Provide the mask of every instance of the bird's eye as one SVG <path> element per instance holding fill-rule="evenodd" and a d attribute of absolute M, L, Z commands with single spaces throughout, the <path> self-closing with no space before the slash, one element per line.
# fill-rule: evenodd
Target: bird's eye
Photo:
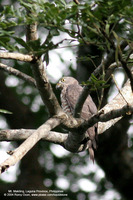
<path fill-rule="evenodd" d="M 62 77 L 61 82 L 64 82 L 66 80 L 63 78 Z"/>

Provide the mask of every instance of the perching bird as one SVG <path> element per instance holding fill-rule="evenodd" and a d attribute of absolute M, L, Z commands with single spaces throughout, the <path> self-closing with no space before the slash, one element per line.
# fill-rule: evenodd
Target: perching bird
<path fill-rule="evenodd" d="M 63 110 L 68 114 L 73 115 L 75 105 L 77 101 L 79 96 L 81 93 L 83 88 L 80 85 L 77 80 L 72 77 L 64 77 L 57 83 L 56 88 L 62 89 L 61 90 L 61 101 Z M 90 157 L 93 161 L 94 163 L 94 149 L 96 149 L 96 138 L 97 134 L 96 132 L 97 124 L 87 130 L 85 134 L 87 141 Z M 90 95 L 89 95 L 86 100 L 83 106 L 80 117 L 85 120 L 88 120 L 92 115 L 97 113 L 97 109 L 95 104 L 92 99 Z"/>

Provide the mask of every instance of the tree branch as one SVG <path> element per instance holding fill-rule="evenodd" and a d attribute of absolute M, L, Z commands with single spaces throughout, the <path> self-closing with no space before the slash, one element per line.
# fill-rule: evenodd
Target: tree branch
<path fill-rule="evenodd" d="M 32 69 L 37 85 L 37 87 L 39 91 L 43 101 L 47 108 L 51 116 L 56 115 L 57 115 L 62 112 L 63 112 L 56 97 L 54 93 L 51 85 L 48 80 L 45 69 L 44 65 L 41 58 L 37 58 L 32 65 Z M 37 23 L 30 25 L 27 26 L 27 41 L 33 40 L 32 41 L 38 40 L 37 39 Z M 31 11 L 28 11 L 28 15 L 30 12 Z M 32 14 L 34 15 L 33 12 Z"/>
<path fill-rule="evenodd" d="M 124 69 L 129 79 L 130 79 L 132 91 L 133 91 L 133 75 L 130 69 L 128 68 L 127 63 L 122 57 L 122 56 L 119 52 L 119 59 L 122 65 L 122 66 Z"/>
<path fill-rule="evenodd" d="M 83 125 L 81 125 L 85 128 L 86 126 L 86 130 L 91 127 L 98 122 L 100 123 L 100 122 L 107 122 L 106 128 L 107 129 L 103 131 L 106 131 L 108 129 L 118 121 L 125 115 L 131 115 L 133 112 L 133 106 L 126 105 L 124 106 L 123 107 L 119 109 L 115 109 L 108 112 L 104 114 L 101 113 L 104 113 L 104 110 L 99 111 L 99 112 L 90 118 L 87 122 L 83 123 Z M 103 124 L 104 123 L 99 124 L 98 132 L 99 131 L 100 131 L 99 129 L 104 127 L 105 128 Z M 99 132 L 99 134 L 102 133 L 104 132 Z"/>
<path fill-rule="evenodd" d="M 98 123 L 98 134 L 100 134 L 107 130 L 108 129 L 117 122 L 125 115 L 129 115 L 133 113 L 133 106 L 126 105 L 122 107 L 123 108 L 112 110 L 110 111 L 105 114 L 101 114 L 104 112 L 104 109 L 103 109 L 97 114 L 93 116 L 87 121 L 82 123 L 81 126 L 78 126 L 76 131 L 76 127 L 71 128 L 71 123 L 69 127 L 71 131 L 68 136 L 66 141 L 64 141 L 64 147 L 68 150 L 72 152 L 78 152 L 82 151 L 88 147 L 84 146 L 87 144 L 82 144 L 83 139 L 84 141 L 85 135 L 85 131 L 89 128 L 93 126 L 94 124 Z M 67 121 L 67 126 L 69 126 L 70 121 Z M 106 112 L 106 108 L 105 106 L 105 110 Z M 75 129 L 74 131 L 72 130 Z"/>
<path fill-rule="evenodd" d="M 60 124 L 62 120 L 61 118 L 53 117 L 48 120 L 42 125 L 30 136 L 16 149 L 12 152 L 12 155 L 3 162 L 0 166 L 0 170 L 1 174 L 3 172 L 11 166 L 15 165 L 19 160 L 21 160 L 24 155 L 37 143 L 40 139 L 44 137 L 48 137 L 49 131 L 54 128 Z"/>
<path fill-rule="evenodd" d="M 99 114 L 102 110 L 104 114 L 97 116 L 99 115 L 95 114 L 96 118 L 94 117 L 95 118 L 93 124 L 97 123 L 97 121 L 99 122 L 98 125 L 98 132 L 99 134 L 102 133 L 108 129 L 122 118 L 122 115 L 128 114 L 132 114 L 129 112 L 132 112 L 133 98 L 133 94 L 131 88 L 130 81 L 128 80 L 124 86 L 121 91 L 121 93 L 118 93 L 114 99 L 102 108 L 99 112 Z M 121 95 L 122 94 L 126 100 L 125 101 Z M 129 103 L 127 105 L 126 101 Z M 88 123 L 90 123 L 89 121 L 88 119 Z M 93 119 L 89 119 L 92 120 L 93 122 Z M 96 117 L 98 116 L 98 118 Z"/>
<path fill-rule="evenodd" d="M 11 129 L 12 130 L 8 129 L 10 130 L 0 130 L 0 141 L 19 141 L 27 139 L 27 138 L 33 134 L 36 130 L 34 129 L 13 129 L 15 130 Z M 68 134 L 52 131 L 49 131 L 48 135 L 47 135 L 43 137 L 42 136 L 42 140 L 48 141 L 51 142 L 58 144 L 60 144 L 60 145 L 64 143 L 64 142 L 68 136 Z"/>
<path fill-rule="evenodd" d="M 33 72 L 37 85 L 37 87 L 40 93 L 42 99 L 51 116 L 53 115 L 57 115 L 62 112 L 63 112 L 57 99 L 54 93 L 51 85 L 48 80 L 44 66 L 44 65 L 41 59 L 38 59 L 33 65 L 32 63 L 32 68 Z"/>
<path fill-rule="evenodd" d="M 10 59 L 26 62 L 32 62 L 34 59 L 33 55 L 26 55 L 19 53 L 14 53 L 4 52 L 0 52 L 0 58 L 3 59 Z"/>
<path fill-rule="evenodd" d="M 31 84 L 36 87 L 36 83 L 34 79 L 30 76 L 29 76 L 22 72 L 16 69 L 14 69 L 14 68 L 1 63 L 0 64 L 0 70 L 3 70 L 9 73 L 10 74 L 12 74 L 24 80 L 25 80 Z"/>

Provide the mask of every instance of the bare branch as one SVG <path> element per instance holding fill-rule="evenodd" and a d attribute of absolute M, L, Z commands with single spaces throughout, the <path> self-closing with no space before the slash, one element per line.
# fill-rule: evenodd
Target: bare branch
<path fill-rule="evenodd" d="M 58 115 L 61 111 L 62 113 L 62 110 L 56 97 L 54 93 L 51 85 L 48 80 L 44 66 L 44 65 L 41 59 L 39 59 L 34 63 L 36 64 L 32 64 L 32 68 L 33 72 L 37 85 L 37 87 L 39 91 L 43 101 L 47 108 L 51 116 L 56 114 Z"/>
<path fill-rule="evenodd" d="M 87 144 L 82 144 L 83 139 L 84 141 L 85 135 L 85 131 L 89 128 L 93 126 L 94 124 L 98 123 L 98 134 L 100 134 L 107 130 L 108 129 L 118 121 L 125 115 L 129 115 L 133 113 L 133 106 L 126 105 L 119 109 L 115 109 L 110 111 L 105 114 L 101 114 L 104 113 L 104 109 L 106 112 L 106 107 L 104 108 L 96 114 L 89 119 L 88 121 L 84 122 L 83 122 L 81 126 L 77 127 L 77 130 L 72 130 L 74 127 L 72 128 L 70 124 L 70 129 L 71 131 L 68 136 L 66 141 L 64 141 L 64 147 L 68 150 L 72 152 L 78 152 L 82 151 L 88 147 L 84 146 Z M 70 123 L 68 120 L 67 125 Z M 74 128 L 76 129 L 76 127 Z"/>
<path fill-rule="evenodd" d="M 4 52 L 0 52 L 0 58 L 3 59 L 10 59 L 26 62 L 32 62 L 34 59 L 33 55 L 26 55 L 19 53 L 14 53 Z"/>
<path fill-rule="evenodd" d="M 120 109 L 126 105 L 126 103 L 124 99 L 122 98 L 120 93 L 118 93 L 116 97 L 108 104 L 101 110 L 104 110 L 104 114 L 105 114 L 111 111 L 112 110 Z M 122 89 L 121 92 L 124 97 L 128 103 L 128 105 L 133 105 L 133 94 L 131 88 L 130 81 L 128 80 Z M 99 122 L 98 127 L 99 127 L 98 129 L 99 133 L 102 133 L 108 129 L 122 118 L 122 115 L 121 117 L 113 119 L 107 122 Z M 102 127 L 101 125 L 102 123 Z"/>
<path fill-rule="evenodd" d="M 108 128 L 106 125 L 106 130 L 115 123 L 119 120 L 125 115 L 131 115 L 133 112 L 133 106 L 130 106 L 126 104 L 126 105 L 119 109 L 115 109 L 108 112 L 104 114 L 102 113 L 104 113 L 104 109 L 100 111 L 89 119 L 88 121 L 83 124 L 83 127 L 86 127 L 87 130 L 88 128 L 93 126 L 95 123 L 100 122 L 107 122 L 108 124 L 111 123 L 110 126 Z M 104 123 L 102 123 L 98 129 L 98 131 L 100 127 L 101 129 L 101 125 Z M 111 122 L 110 122 L 111 119 L 113 121 Z M 114 120 L 114 123 L 112 123 L 113 122 Z M 102 127 L 103 129 L 103 126 Z"/>
<path fill-rule="evenodd" d="M 16 149 L 12 152 L 12 155 L 3 162 L 0 166 L 0 171 L 1 173 L 5 171 L 5 170 L 11 166 L 15 165 L 19 160 L 21 160 L 28 151 L 42 138 L 44 137 L 47 138 L 49 134 L 49 131 L 60 124 L 62 119 L 61 118 L 53 117 L 48 120 L 42 125 L 30 136 Z"/>
<path fill-rule="evenodd" d="M 119 59 L 122 65 L 122 66 L 124 69 L 129 79 L 130 79 L 132 91 L 133 91 L 133 75 L 130 69 L 128 68 L 127 63 L 123 58 L 119 50 Z"/>
<path fill-rule="evenodd" d="M 29 76 L 26 74 L 16 69 L 14 69 L 14 68 L 1 63 L 0 64 L 0 70 L 3 70 L 9 73 L 10 74 L 12 74 L 24 80 L 25 80 L 31 84 L 36 87 L 36 83 L 34 79 L 30 76 Z"/>
<path fill-rule="evenodd" d="M 0 141 L 17 141 L 24 140 L 26 139 L 36 131 L 35 129 L 17 129 L 13 130 L 0 130 Z M 69 134 L 66 134 L 58 132 L 53 131 L 49 131 L 48 135 L 45 135 L 48 137 L 44 137 L 41 139 L 47 141 L 51 142 L 62 145 L 66 139 L 68 135 Z"/>
<path fill-rule="evenodd" d="M 47 108 L 51 116 L 57 114 L 57 115 L 62 112 L 62 110 L 56 97 L 54 93 L 51 85 L 48 80 L 45 69 L 44 65 L 41 58 L 37 58 L 33 64 L 32 65 L 32 69 L 37 85 L 37 87 L 39 91 L 43 101 Z M 32 40 L 32 41 L 37 40 L 37 23 L 30 25 L 27 26 L 27 41 Z"/>

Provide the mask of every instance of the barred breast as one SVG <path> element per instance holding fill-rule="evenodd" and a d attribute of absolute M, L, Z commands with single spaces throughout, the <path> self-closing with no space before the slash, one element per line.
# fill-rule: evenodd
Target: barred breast
<path fill-rule="evenodd" d="M 66 93 L 62 91 L 60 97 L 61 97 L 61 101 L 62 105 L 61 105 L 63 110 L 64 110 L 65 113 L 73 115 L 72 114 L 72 112 L 67 100 L 65 94 L 63 93 Z"/>

